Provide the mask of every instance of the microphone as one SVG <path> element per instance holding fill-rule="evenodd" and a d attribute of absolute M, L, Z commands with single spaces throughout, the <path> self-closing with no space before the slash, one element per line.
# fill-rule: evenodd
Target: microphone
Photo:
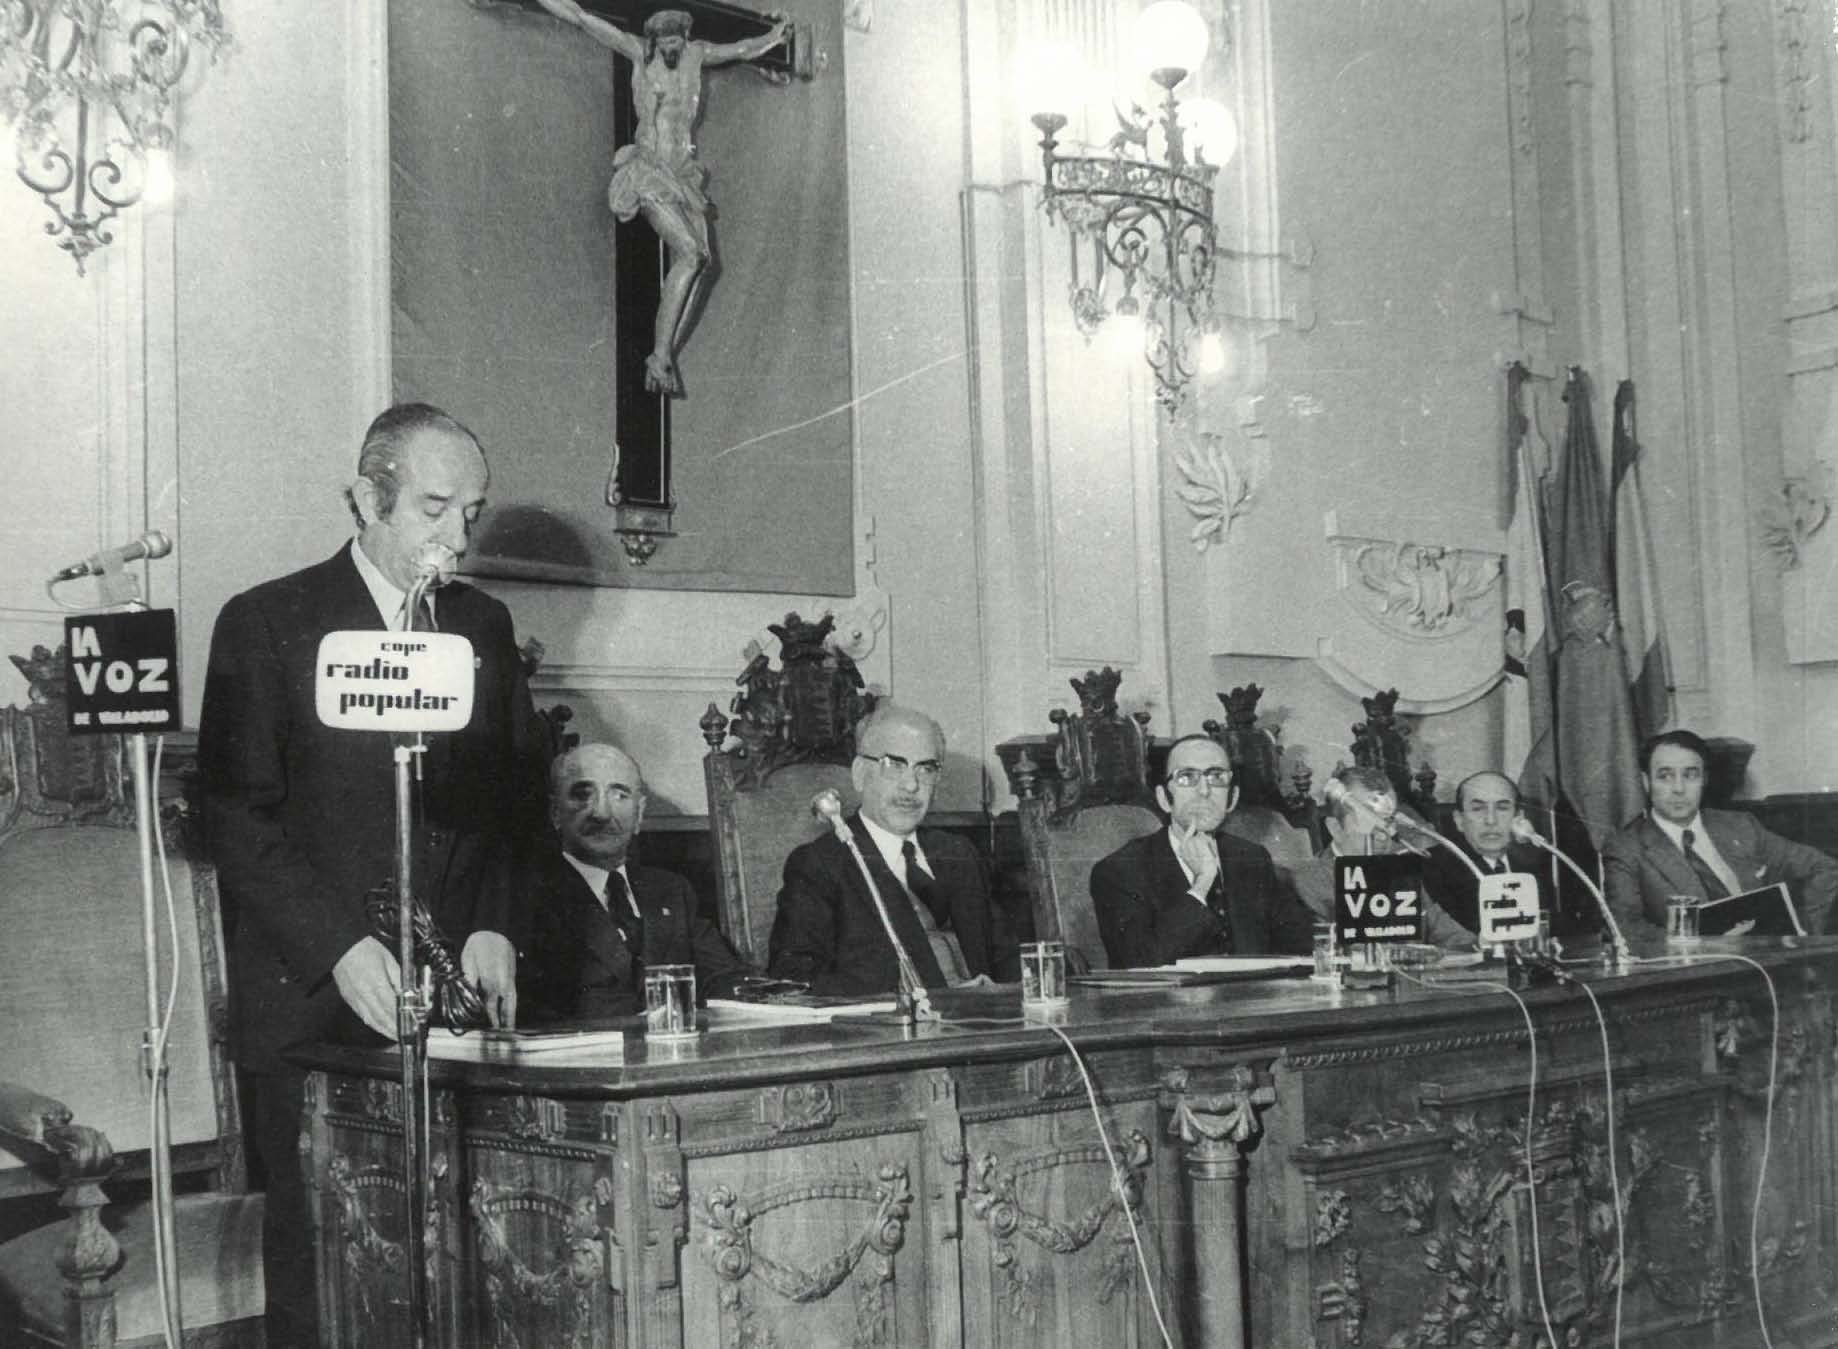
<path fill-rule="evenodd" d="M 452 548 L 436 540 L 428 540 L 419 547 L 414 558 L 415 582 L 425 590 L 442 587 L 453 580 L 457 572 L 459 558 Z"/>
<path fill-rule="evenodd" d="M 166 534 L 158 530 L 150 530 L 131 542 L 112 549 L 100 551 L 83 560 L 60 569 L 50 579 L 49 584 L 55 584 L 89 575 L 97 575 L 118 570 L 127 564 L 138 560 L 163 558 L 172 552 L 172 542 Z"/>
<path fill-rule="evenodd" d="M 1513 839 L 1546 851 L 1563 863 L 1584 885 L 1597 904 L 1606 924 L 1609 935 L 1611 961 L 1618 966 L 1625 966 L 1631 957 L 1627 941 L 1601 890 L 1590 876 L 1570 857 L 1541 836 L 1525 816 L 1516 816 L 1510 828 Z"/>
<path fill-rule="evenodd" d="M 815 794 L 811 803 L 811 812 L 828 825 L 853 856 L 896 956 L 900 985 L 898 1000 L 907 1016 L 914 1020 L 937 1020 L 937 1015 L 930 1004 L 928 994 L 906 949 L 894 927 L 884 900 L 855 836 L 843 817 L 840 795 L 833 789 L 824 789 Z"/>
<path fill-rule="evenodd" d="M 1479 882 L 1485 875 L 1470 856 L 1430 827 L 1400 812 L 1392 820 L 1393 826 L 1400 826 L 1423 838 L 1433 845 L 1451 852 L 1463 862 Z M 1429 854 L 1400 838 L 1399 842 L 1412 852 L 1425 857 Z"/>

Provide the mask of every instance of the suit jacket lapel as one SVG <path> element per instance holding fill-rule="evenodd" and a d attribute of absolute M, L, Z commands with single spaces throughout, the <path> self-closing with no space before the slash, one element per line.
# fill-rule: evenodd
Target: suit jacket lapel
<path fill-rule="evenodd" d="M 1643 815 L 1640 820 L 1643 842 L 1650 860 L 1671 888 L 1670 893 L 1703 897 L 1705 893 L 1704 885 L 1679 846 L 1675 845 L 1669 836 L 1653 822 L 1650 816 Z"/>
<path fill-rule="evenodd" d="M 913 908 L 914 901 L 888 867 L 857 812 L 848 821 L 862 856 L 868 865 L 894 928 L 915 966 L 921 980 L 929 987 L 941 987 L 946 982 L 931 948 L 931 944 Z M 881 926 L 873 900 L 851 856 L 847 861 L 853 884 L 868 912 L 868 917 L 877 930 Z"/>
<path fill-rule="evenodd" d="M 584 877 L 565 859 L 560 864 L 567 873 L 563 890 L 564 901 L 569 907 L 573 930 L 579 933 L 592 955 L 614 972 L 618 982 L 632 985 L 632 955 L 600 897 L 595 895 Z"/>

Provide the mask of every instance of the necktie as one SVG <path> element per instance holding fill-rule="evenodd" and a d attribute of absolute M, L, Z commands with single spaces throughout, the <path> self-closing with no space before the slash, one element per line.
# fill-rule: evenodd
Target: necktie
<path fill-rule="evenodd" d="M 620 933 L 632 956 L 635 980 L 641 978 L 644 953 L 644 926 L 642 917 L 635 910 L 630 898 L 630 891 L 624 876 L 617 870 L 609 871 L 605 894 L 607 912 Z"/>
<path fill-rule="evenodd" d="M 1222 869 L 1214 878 L 1207 895 L 1207 905 L 1223 920 L 1218 937 L 1218 954 L 1229 955 L 1233 953 L 1232 931 L 1229 912 L 1227 906 Z"/>
<path fill-rule="evenodd" d="M 949 920 L 949 909 L 940 912 L 943 902 L 934 879 L 918 861 L 915 843 L 910 838 L 901 844 L 906 873 L 905 887 L 913 899 L 913 908 L 925 933 L 939 967 L 947 982 L 961 981 L 971 977 L 956 935 L 942 928 Z"/>
<path fill-rule="evenodd" d="M 1727 898 L 1730 892 L 1707 861 L 1695 848 L 1696 835 L 1691 829 L 1682 830 L 1682 843 L 1685 854 L 1694 872 L 1703 886 L 1707 897 L 1712 900 Z"/>
<path fill-rule="evenodd" d="M 411 614 L 408 609 L 408 603 L 406 594 L 398 614 L 399 630 L 426 631 L 430 632 L 438 630 L 434 620 L 431 603 L 425 591 L 416 610 Z"/>

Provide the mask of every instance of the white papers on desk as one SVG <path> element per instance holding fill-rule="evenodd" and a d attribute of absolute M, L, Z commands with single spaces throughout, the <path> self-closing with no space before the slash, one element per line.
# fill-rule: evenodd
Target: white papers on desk
<path fill-rule="evenodd" d="M 443 1026 L 430 1029 L 427 1044 L 429 1058 L 477 1062 L 514 1063 L 563 1052 L 588 1053 L 596 1063 L 623 1063 L 626 1031 L 619 1029 L 606 1029 L 546 1032 L 471 1030 L 459 1035 Z"/>
<path fill-rule="evenodd" d="M 860 1015 L 894 1011 L 896 1003 L 890 1000 L 814 1005 L 745 1002 L 729 999 L 710 998 L 707 1005 L 711 1016 L 710 1030 L 739 1029 L 775 1025 L 818 1024 L 827 1023 L 838 1015 Z"/>
<path fill-rule="evenodd" d="M 1312 958 L 1306 956 L 1279 955 L 1266 957 L 1248 956 L 1207 956 L 1182 958 L 1169 968 L 1186 971 L 1213 973 L 1243 973 L 1247 974 L 1284 971 L 1302 967 L 1312 968 Z"/>

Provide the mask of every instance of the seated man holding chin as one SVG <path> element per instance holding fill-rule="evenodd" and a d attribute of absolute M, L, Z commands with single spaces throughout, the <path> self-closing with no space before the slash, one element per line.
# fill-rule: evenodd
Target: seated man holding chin
<path fill-rule="evenodd" d="M 922 828 L 943 769 L 944 736 L 936 721 L 914 710 L 884 702 L 858 726 L 851 778 L 860 800 L 860 810 L 846 821 L 901 943 L 926 988 L 1019 979 L 1019 951 L 999 907 L 993 903 L 985 864 L 969 842 L 952 834 Z M 795 849 L 787 858 L 770 943 L 770 975 L 804 982 L 816 994 L 870 997 L 895 993 L 899 985 L 898 959 L 861 869 L 850 849 L 831 831 Z"/>
<path fill-rule="evenodd" d="M 1155 800 L 1169 819 L 1167 827 L 1129 843 L 1098 862 L 1091 871 L 1090 890 L 1101 936 L 1113 968 L 1164 966 L 1186 956 L 1217 955 L 1307 954 L 1312 948 L 1313 918 L 1264 848 L 1220 829 L 1237 796 L 1226 750 L 1206 735 L 1191 735 L 1176 741 L 1169 751 L 1164 781 L 1155 788 Z"/>

